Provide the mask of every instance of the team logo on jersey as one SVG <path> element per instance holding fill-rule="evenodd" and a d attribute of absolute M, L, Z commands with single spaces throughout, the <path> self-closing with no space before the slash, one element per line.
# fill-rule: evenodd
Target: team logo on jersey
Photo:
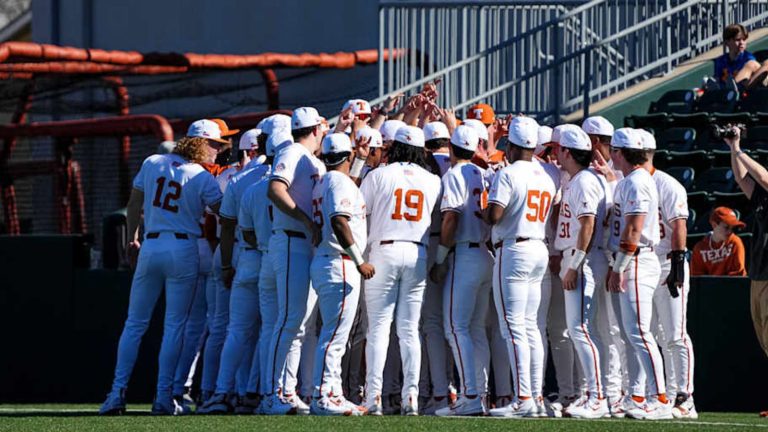
<path fill-rule="evenodd" d="M 403 174 L 406 175 L 410 176 L 414 174 L 413 173 L 411 170 L 406 170 L 408 169 L 404 170 L 403 169 Z"/>
<path fill-rule="evenodd" d="M 351 203 L 349 199 L 345 198 L 341 200 L 340 204 L 344 207 L 350 207 L 351 205 Z"/>
<path fill-rule="evenodd" d="M 285 167 L 284 163 L 280 162 L 282 163 L 278 163 L 274 170 L 275 172 L 279 172 L 283 171 L 286 167 Z"/>

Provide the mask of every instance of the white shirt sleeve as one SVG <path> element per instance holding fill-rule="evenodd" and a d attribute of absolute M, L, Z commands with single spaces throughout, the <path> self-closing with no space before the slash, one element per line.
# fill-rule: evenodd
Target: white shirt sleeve
<path fill-rule="evenodd" d="M 301 153 L 289 148 L 279 154 L 278 158 L 274 161 L 272 173 L 270 177 L 271 180 L 280 180 L 284 182 L 289 186 L 291 185 L 296 175 L 301 157 Z"/>
<path fill-rule="evenodd" d="M 363 195 L 364 200 L 366 204 L 366 214 L 369 215 L 371 214 L 374 201 L 374 182 L 377 176 L 376 169 L 364 178 L 360 186 L 360 190 Z"/>
<path fill-rule="evenodd" d="M 254 225 L 252 217 L 252 199 L 254 195 L 253 189 L 249 187 L 243 195 L 238 213 L 238 223 L 242 230 L 250 231 L 254 231 Z"/>
<path fill-rule="evenodd" d="M 601 194 L 602 188 L 598 180 L 589 173 L 585 173 L 581 176 L 590 176 L 588 177 L 580 178 L 579 184 L 577 185 L 578 189 L 577 199 L 578 201 L 574 203 L 573 210 L 577 219 L 582 216 L 589 215 L 596 216 L 598 212 L 598 207 L 601 201 Z"/>
<path fill-rule="evenodd" d="M 222 200 L 222 193 L 220 189 L 213 176 L 207 171 L 203 171 L 200 175 L 203 176 L 202 198 L 205 205 L 210 206 L 214 205 Z"/>
<path fill-rule="evenodd" d="M 689 215 L 687 199 L 687 194 L 684 187 L 678 182 L 671 179 L 665 183 L 664 200 L 661 199 L 662 195 L 660 192 L 660 200 L 661 215 L 664 221 L 668 223 L 677 219 L 687 219 Z"/>
<path fill-rule="evenodd" d="M 449 211 L 460 212 L 466 204 L 466 185 L 464 185 L 460 178 L 460 174 L 450 171 L 442 179 L 442 194 L 443 192 L 440 208 L 440 212 Z"/>
<path fill-rule="evenodd" d="M 133 181 L 133 188 L 137 189 L 144 192 L 144 179 L 149 168 L 148 167 L 150 158 L 145 159 L 139 171 L 135 177 Z"/>
<path fill-rule="evenodd" d="M 625 215 L 647 214 L 651 211 L 650 207 L 651 199 L 651 195 L 648 190 L 647 185 L 642 185 L 635 182 L 629 187 L 625 188 L 626 193 L 623 211 L 621 212 Z"/>
<path fill-rule="evenodd" d="M 234 189 L 236 189 L 232 187 L 232 180 L 230 180 L 226 189 L 224 193 L 222 202 L 220 210 L 220 216 L 224 217 L 228 219 L 236 219 L 238 214 L 238 206 L 236 200 Z"/>
<path fill-rule="evenodd" d="M 503 170 L 497 173 L 490 190 L 488 198 L 488 202 L 497 204 L 505 208 L 511 200 L 514 189 L 514 185 L 507 172 Z"/>
<path fill-rule="evenodd" d="M 335 178 L 326 190 L 323 203 L 324 211 L 327 212 L 329 219 L 337 215 L 342 215 L 351 218 L 353 215 L 354 206 L 353 202 L 354 192 L 353 187 L 355 187 L 352 182 L 338 181 Z"/>

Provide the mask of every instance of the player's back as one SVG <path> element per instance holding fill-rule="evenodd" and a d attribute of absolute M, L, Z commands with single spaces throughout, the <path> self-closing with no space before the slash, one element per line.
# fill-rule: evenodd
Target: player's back
<path fill-rule="evenodd" d="M 269 181 L 268 177 L 265 177 L 248 187 L 243 195 L 241 202 L 241 207 L 239 213 L 238 222 L 242 229 L 254 231 L 257 238 L 258 249 L 262 251 L 268 250 L 269 240 L 272 234 L 272 215 L 273 211 L 271 202 L 267 196 Z"/>
<path fill-rule="evenodd" d="M 202 234 L 198 221 L 202 216 L 206 205 L 213 205 L 221 200 L 222 194 L 213 177 L 198 164 L 190 163 L 180 156 L 174 154 L 152 155 L 145 160 L 134 182 L 134 187 L 144 192 L 144 218 L 145 232 L 168 232 L 183 233 L 197 238 Z"/>
<path fill-rule="evenodd" d="M 489 238 L 490 228 L 482 219 L 482 213 L 487 205 L 488 192 L 485 186 L 484 174 L 483 170 L 473 163 L 460 163 L 448 170 L 443 177 L 443 198 L 441 204 L 442 211 L 453 211 L 461 214 L 454 238 L 457 243 L 466 242 L 484 242 Z"/>
<path fill-rule="evenodd" d="M 360 185 L 367 207 L 367 212 L 371 215 L 368 241 L 369 245 L 382 240 L 393 240 L 419 242 L 426 246 L 428 233 L 431 222 L 431 213 L 435 207 L 440 194 L 440 178 L 415 164 L 398 162 L 372 170 Z"/>
<path fill-rule="evenodd" d="M 664 171 L 654 170 L 652 176 L 657 188 L 659 204 L 659 231 L 660 240 L 658 245 L 655 250 L 657 254 L 666 256 L 666 254 L 672 250 L 671 240 L 672 236 L 672 227 L 670 222 L 677 219 L 687 219 L 689 215 L 686 190 L 676 179 Z"/>
<path fill-rule="evenodd" d="M 638 246 L 643 247 L 653 247 L 659 243 L 659 228 L 658 193 L 655 182 L 648 171 L 642 168 L 637 168 L 617 183 L 614 198 L 611 238 L 610 236 L 609 248 L 614 251 L 619 250 L 621 236 L 626 226 L 626 216 L 641 214 L 645 215 L 643 226 Z"/>
<path fill-rule="evenodd" d="M 521 238 L 530 239 L 545 240 L 546 226 L 550 216 L 552 203 L 557 192 L 557 188 L 552 175 L 546 171 L 541 163 L 535 160 L 529 161 L 518 160 L 497 173 L 489 197 L 489 203 L 493 202 L 505 208 L 500 221 L 492 228 L 492 239 L 494 243 L 504 240 L 513 240 Z"/>
<path fill-rule="evenodd" d="M 365 245 L 367 241 L 366 222 L 366 206 L 363 196 L 356 184 L 345 174 L 338 171 L 330 171 L 320 179 L 313 191 L 313 219 L 322 229 L 322 241 L 317 247 L 318 253 L 325 254 L 344 253 L 344 249 L 340 244 L 332 227 L 332 218 L 337 215 L 346 216 L 348 220 L 348 225 L 354 241 L 357 245 Z"/>

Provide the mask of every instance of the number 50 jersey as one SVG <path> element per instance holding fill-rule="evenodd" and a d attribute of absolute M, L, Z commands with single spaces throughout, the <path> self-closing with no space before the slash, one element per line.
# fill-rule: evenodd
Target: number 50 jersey
<path fill-rule="evenodd" d="M 222 193 L 213 176 L 198 164 L 189 162 L 177 154 L 150 155 L 143 163 L 139 172 L 133 182 L 133 187 L 144 193 L 144 220 L 145 232 L 168 232 L 185 233 L 192 237 L 200 237 L 201 231 L 198 221 L 203 215 L 204 209 L 221 201 Z"/>
<path fill-rule="evenodd" d="M 361 187 L 369 216 L 369 227 L 368 244 L 374 244 L 382 240 L 412 241 L 427 245 L 432 212 L 440 196 L 441 186 L 440 178 L 417 165 L 409 163 L 396 163 L 372 170 L 363 180 Z"/>

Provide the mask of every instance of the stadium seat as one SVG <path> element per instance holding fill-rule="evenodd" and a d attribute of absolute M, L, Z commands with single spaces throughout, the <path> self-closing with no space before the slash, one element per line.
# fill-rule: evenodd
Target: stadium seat
<path fill-rule="evenodd" d="M 714 206 L 724 206 L 729 207 L 742 214 L 746 214 L 750 212 L 751 203 L 744 193 L 739 191 L 740 192 L 733 192 L 729 193 L 721 192 L 713 192 L 711 195 L 714 201 Z"/>
<path fill-rule="evenodd" d="M 712 120 L 710 114 L 705 112 L 696 112 L 698 113 L 686 114 L 671 114 L 669 117 L 669 127 L 691 127 L 700 130 L 710 125 Z"/>
<path fill-rule="evenodd" d="M 751 245 L 753 238 L 752 232 L 741 232 L 736 235 L 741 239 L 744 246 L 745 252 L 745 268 L 749 271 L 750 262 L 750 258 L 751 252 L 750 254 Z"/>
<path fill-rule="evenodd" d="M 712 160 L 709 154 L 703 150 L 693 150 L 695 151 L 679 152 L 669 151 L 668 166 L 689 166 L 693 168 L 697 174 L 709 169 L 712 165 Z"/>
<path fill-rule="evenodd" d="M 686 246 L 689 251 L 692 251 L 696 243 L 697 243 L 707 235 L 707 233 L 694 233 L 688 235 L 686 241 Z"/>
<path fill-rule="evenodd" d="M 657 148 L 675 151 L 691 151 L 693 149 L 697 134 L 694 128 L 675 127 L 663 131 L 657 139 Z"/>
<path fill-rule="evenodd" d="M 641 115 L 634 115 L 625 118 L 625 126 L 635 128 L 652 128 L 656 130 L 666 128 L 669 122 L 669 116 L 665 113 L 653 113 L 655 114 Z"/>
<path fill-rule="evenodd" d="M 694 188 L 696 191 L 717 192 L 724 192 L 729 193 L 738 191 L 738 187 L 735 181 L 731 168 L 727 167 L 717 167 L 701 172 L 703 171 L 696 170 L 697 175 L 694 181 Z"/>
<path fill-rule="evenodd" d="M 696 102 L 696 111 L 704 113 L 733 113 L 736 109 L 739 99 L 739 95 L 736 91 L 728 89 L 720 89 L 718 90 L 707 90 Z"/>
<path fill-rule="evenodd" d="M 756 126 L 749 128 L 746 132 L 746 136 L 742 137 L 741 142 L 742 147 L 749 150 L 758 149 L 768 149 L 768 126 Z M 767 99 L 768 95 L 766 95 Z"/>
<path fill-rule="evenodd" d="M 768 126 L 768 111 L 761 111 L 754 114 L 755 121 L 755 125 L 758 126 Z"/>
<path fill-rule="evenodd" d="M 731 152 L 728 150 L 714 150 L 710 152 L 710 156 L 713 162 L 713 167 L 731 167 Z"/>
<path fill-rule="evenodd" d="M 764 112 L 768 112 L 768 88 L 758 88 L 747 91 L 746 95 L 740 102 L 740 111 L 751 113 Z"/>
<path fill-rule="evenodd" d="M 695 191 L 693 192 L 688 192 L 687 198 L 689 209 L 694 209 L 701 216 L 704 212 L 712 208 L 713 200 L 708 192 L 704 191 Z"/>
<path fill-rule="evenodd" d="M 686 226 L 687 232 L 690 233 L 692 232 L 696 219 L 697 212 L 693 209 L 689 209 L 689 215 L 687 219 Z"/>
<path fill-rule="evenodd" d="M 763 165 L 768 165 L 768 149 L 758 149 L 750 152 L 749 153 L 750 156 L 757 161 Z"/>
<path fill-rule="evenodd" d="M 694 234 L 709 233 L 712 229 L 709 220 L 712 210 L 712 209 L 706 210 L 708 211 L 698 213 L 700 216 L 696 220 L 690 233 Z"/>
<path fill-rule="evenodd" d="M 695 170 L 690 167 L 684 167 L 677 166 L 673 167 L 669 167 L 664 171 L 673 177 L 684 186 L 686 190 L 692 189 L 693 183 L 695 176 Z"/>
<path fill-rule="evenodd" d="M 768 60 L 768 49 L 763 49 L 753 52 L 753 53 L 758 63 L 762 63 L 766 60 Z"/>
<path fill-rule="evenodd" d="M 665 93 L 655 102 L 651 102 L 648 113 L 650 114 L 662 112 L 663 113 L 691 113 L 694 111 L 695 93 L 691 90 L 673 90 Z"/>

